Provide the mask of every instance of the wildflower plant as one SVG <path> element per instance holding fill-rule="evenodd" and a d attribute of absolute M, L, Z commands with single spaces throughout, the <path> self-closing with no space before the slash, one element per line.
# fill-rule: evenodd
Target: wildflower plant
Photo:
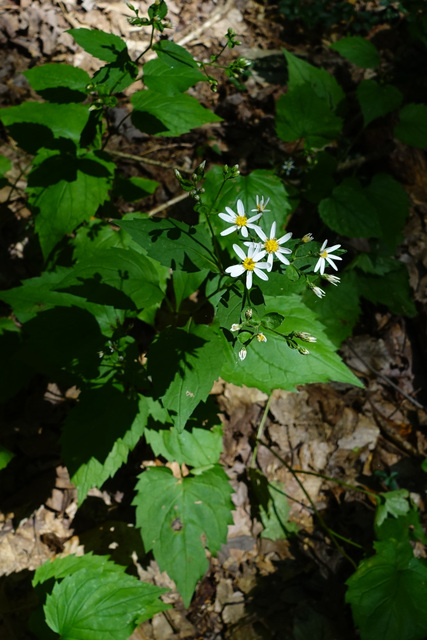
<path fill-rule="evenodd" d="M 123 39 L 99 30 L 70 29 L 78 46 L 105 63 L 93 76 L 67 65 L 44 65 L 24 72 L 40 99 L 0 110 L 0 119 L 25 160 L 33 158 L 19 179 L 26 177 L 25 202 L 31 211 L 29 256 L 38 255 L 22 282 L 0 292 L 5 311 L 0 324 L 0 339 L 4 360 L 0 402 L 11 401 L 34 380 L 54 382 L 60 389 L 75 386 L 81 393 L 64 418 L 58 445 L 82 504 L 91 488 L 100 487 L 119 470 L 141 439 L 163 465 L 145 467 L 138 477 L 134 502 L 136 523 L 146 553 L 152 551 L 161 569 L 168 572 L 188 607 L 197 584 L 209 567 L 206 551 L 215 556 L 225 541 L 232 519 L 231 484 L 221 464 L 222 430 L 208 396 L 217 378 L 272 393 L 274 389 L 295 390 L 298 385 L 332 380 L 361 386 L 340 358 L 327 320 L 320 321 L 312 303 L 335 295 L 343 285 L 336 273 L 345 250 L 309 231 L 299 239 L 285 228 L 293 204 L 282 176 L 297 173 L 308 155 L 277 168 L 259 169 L 242 176 L 237 165 L 170 167 L 186 195 L 191 224 L 169 216 L 147 215 L 144 199 L 160 186 L 143 175 L 128 175 L 120 166 L 110 140 L 122 132 L 111 120 L 111 110 L 137 79 L 145 86 L 131 95 L 127 117 L 145 136 L 176 137 L 222 119 L 186 91 L 201 81 L 215 91 L 223 76 L 237 86 L 250 71 L 250 61 L 240 57 L 221 65 L 223 52 L 239 46 L 238 34 L 230 28 L 210 61 L 195 59 L 188 50 L 163 36 L 172 26 L 164 0 L 155 0 L 144 17 L 129 3 L 129 24 L 148 30 L 149 46 L 133 60 Z M 93 640 L 106 637 L 126 640 L 138 623 L 167 608 L 159 598 L 163 590 L 139 582 L 107 558 L 88 554 L 82 558 L 61 558 L 38 569 L 33 584 L 56 580 L 43 608 L 47 626 L 62 637 L 74 637 L 80 628 L 94 628 Z M 321 147 L 340 131 L 341 121 L 319 97 L 305 100 L 312 90 L 296 86 L 278 102 L 277 134 L 287 141 L 303 138 L 310 149 L 310 168 L 318 162 L 310 147 Z M 351 215 L 340 228 L 333 216 L 350 191 L 359 191 L 353 183 L 334 188 L 332 200 L 319 208 L 332 233 L 348 236 L 355 222 Z M 320 111 L 314 122 L 287 118 L 288 109 L 303 104 Z M 10 189 L 9 200 L 16 194 L 18 181 L 9 180 L 10 161 L 0 156 L 0 185 Z M 333 91 L 330 104 L 339 103 L 340 91 L 324 81 L 311 84 Z M 370 191 L 386 191 L 390 181 L 381 177 Z M 110 598 L 115 610 L 104 619 L 102 604 Z M 365 237 L 374 222 L 363 218 Z M 378 221 L 374 230 L 379 237 L 383 229 Z M 314 128 L 320 119 L 324 126 L 321 131 Z M 123 201 L 132 212 L 122 213 Z M 148 50 L 155 56 L 145 62 Z M 387 243 L 394 242 L 385 229 Z"/>

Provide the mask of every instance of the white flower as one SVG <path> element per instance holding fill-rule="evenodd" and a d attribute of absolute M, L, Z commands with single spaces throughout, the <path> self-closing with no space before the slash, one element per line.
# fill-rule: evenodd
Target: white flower
<path fill-rule="evenodd" d="M 252 318 L 253 312 L 251 308 L 247 308 L 249 309 L 246 309 L 245 314 L 246 319 L 249 320 Z"/>
<path fill-rule="evenodd" d="M 265 335 L 261 332 L 257 334 L 256 333 L 256 338 L 258 341 L 259 342 L 267 342 L 267 339 Z"/>
<path fill-rule="evenodd" d="M 326 280 L 332 284 L 332 285 L 337 286 L 340 282 L 340 277 L 334 276 L 335 275 L 324 274 L 323 277 Z"/>
<path fill-rule="evenodd" d="M 314 238 L 312 234 L 310 233 L 306 234 L 305 234 L 302 239 L 303 242 L 306 243 L 313 241 Z"/>
<path fill-rule="evenodd" d="M 243 361 L 246 357 L 247 353 L 247 349 L 245 347 L 241 347 L 243 348 L 239 351 L 239 354 L 238 354 L 241 361 Z"/>
<path fill-rule="evenodd" d="M 336 270 L 338 270 L 337 266 L 334 264 L 334 260 L 342 260 L 341 256 L 333 256 L 332 253 L 336 250 L 342 246 L 340 244 L 334 245 L 331 247 L 327 247 L 327 240 L 325 240 L 320 249 L 319 258 L 314 269 L 314 273 L 319 270 L 323 276 L 327 262 Z"/>
<path fill-rule="evenodd" d="M 270 199 L 268 197 L 264 203 L 264 198 L 262 195 L 261 200 L 257 194 L 256 199 L 256 208 L 251 210 L 253 212 L 257 212 L 262 214 L 264 212 L 269 212 L 270 210 L 265 208 L 267 205 Z"/>
<path fill-rule="evenodd" d="M 268 280 L 268 276 L 262 271 L 269 268 L 267 262 L 258 262 L 265 256 L 266 251 L 260 249 L 260 244 L 250 243 L 247 256 L 241 247 L 237 244 L 233 244 L 233 248 L 237 255 L 241 260 L 241 264 L 229 266 L 224 270 L 233 277 L 237 277 L 241 275 L 246 271 L 246 286 L 248 290 L 252 287 L 252 276 L 253 272 L 263 280 Z"/>
<path fill-rule="evenodd" d="M 296 337 L 306 342 L 315 343 L 317 340 L 317 338 L 306 332 L 299 332 L 295 334 L 295 338 Z"/>
<path fill-rule="evenodd" d="M 283 163 L 282 168 L 288 176 L 289 176 L 292 171 L 295 167 L 295 164 L 293 160 L 291 159 L 284 162 Z"/>
<path fill-rule="evenodd" d="M 278 239 L 275 238 L 276 226 L 276 222 L 273 222 L 271 228 L 269 237 L 265 234 L 263 230 L 258 227 L 254 230 L 263 242 L 263 247 L 268 255 L 267 261 L 268 267 L 268 271 L 272 270 L 274 254 L 285 266 L 290 264 L 289 260 L 282 254 L 292 254 L 291 249 L 283 248 L 279 245 L 286 243 L 292 236 L 292 233 L 288 233 Z"/>
<path fill-rule="evenodd" d="M 248 228 L 255 229 L 258 227 L 253 223 L 261 217 L 262 213 L 256 215 L 249 218 L 247 218 L 243 203 L 240 199 L 237 202 L 237 214 L 229 207 L 225 207 L 227 212 L 218 214 L 221 219 L 233 225 L 220 233 L 221 236 L 225 236 L 235 231 L 241 231 L 243 237 L 248 237 Z"/>
<path fill-rule="evenodd" d="M 304 347 L 298 346 L 298 350 L 300 354 L 304 355 L 308 355 L 310 353 L 308 349 Z"/>
<path fill-rule="evenodd" d="M 311 288 L 313 292 L 317 297 L 321 298 L 325 296 L 326 294 L 324 290 L 319 287 L 315 286 L 311 286 Z"/>
<path fill-rule="evenodd" d="M 236 323 L 233 323 L 230 329 L 231 332 L 235 332 L 240 330 L 241 329 L 241 325 Z"/>

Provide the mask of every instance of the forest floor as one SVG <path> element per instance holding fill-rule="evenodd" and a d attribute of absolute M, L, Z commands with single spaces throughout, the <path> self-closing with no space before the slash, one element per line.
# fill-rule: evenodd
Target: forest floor
<path fill-rule="evenodd" d="M 344 582 L 354 570 L 347 554 L 357 563 L 371 544 L 375 503 L 355 487 L 378 491 L 405 486 L 423 513 L 426 482 L 419 467 L 427 449 L 426 379 L 423 365 L 426 349 L 427 256 L 425 218 L 427 211 L 427 167 L 423 152 L 399 144 L 387 160 L 390 173 L 404 185 L 411 199 L 411 211 L 399 257 L 407 264 L 419 316 L 409 320 L 367 303 L 354 334 L 340 349 L 345 362 L 363 382 L 364 389 L 335 383 L 307 385 L 296 393 L 274 391 L 263 433 L 267 446 L 258 446 L 257 464 L 269 481 L 281 483 L 290 503 L 289 519 L 300 533 L 274 542 L 262 537 L 259 517 L 250 511 L 248 474 L 254 451 L 254 443 L 267 400 L 264 393 L 218 381 L 211 394 L 224 426 L 224 464 L 234 490 L 234 523 L 229 530 L 228 539 L 198 587 L 189 610 L 185 610 L 172 583 L 151 558 L 140 560 L 137 532 L 130 546 L 127 522 L 132 521 L 132 501 L 135 476 L 142 463 L 149 464 L 143 444 L 131 454 L 128 464 L 99 491 L 94 489 L 78 511 L 76 493 L 59 458 L 58 429 L 79 390 L 34 384 L 2 417 L 5 432 L 19 431 L 24 463 L 5 476 L 0 495 L 0 637 L 10 640 L 31 638 L 25 625 L 32 603 L 28 573 L 56 554 L 89 551 L 109 553 L 116 562 L 133 565 L 141 579 L 172 589 L 167 598 L 175 607 L 152 618 L 133 633 L 132 640 L 291 638 L 305 640 L 357 638 L 348 608 L 343 605 Z M 195 90 L 200 101 L 225 119 L 222 123 L 207 126 L 178 139 L 149 137 L 129 125 L 109 145 L 125 173 L 155 179 L 162 185 L 148 201 L 146 211 L 170 212 L 185 217 L 189 200 L 173 200 L 182 194 L 170 166 L 192 169 L 206 158 L 209 163 L 239 164 L 241 172 L 281 165 L 288 147 L 274 137 L 274 103 L 285 90 L 285 69 L 281 46 L 333 71 L 338 63 L 324 40 L 314 33 L 304 33 L 281 16 L 276 5 L 244 0 L 168 0 L 174 42 L 185 45 L 200 60 L 218 50 L 230 26 L 243 42 L 237 53 L 257 62 L 243 92 L 225 80 L 214 94 L 201 82 Z M 120 35 L 134 58 L 148 45 L 147 34 L 129 25 L 125 2 L 84 0 L 4 0 L 0 7 L 0 105 L 9 106 L 35 96 L 21 72 L 47 62 L 65 62 L 92 72 L 102 65 L 76 45 L 67 30 L 73 28 L 97 28 Z M 20 245 L 8 236 L 1 239 L 2 288 L 13 286 L 29 275 L 20 257 Z M 358 549 L 345 542 L 335 547 L 322 522 L 344 539 L 357 540 Z M 14 215 L 24 220 L 29 213 L 22 198 L 16 205 Z M 327 32 L 329 40 L 345 35 L 345 24 Z M 113 117 L 120 121 L 123 113 L 120 103 Z M 0 154 L 14 155 L 4 142 Z M 15 177 L 21 185 L 18 159 Z M 298 225 L 298 209 L 290 224 Z M 227 60 L 235 56 L 235 51 L 226 51 Z M 425 556 L 421 544 L 415 553 Z M 8 195 L 0 191 L 0 204 Z M 141 14 L 148 3 L 140 2 Z"/>

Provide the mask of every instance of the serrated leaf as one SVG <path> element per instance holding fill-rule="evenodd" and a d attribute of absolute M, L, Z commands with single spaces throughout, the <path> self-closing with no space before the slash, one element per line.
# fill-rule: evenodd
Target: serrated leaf
<path fill-rule="evenodd" d="M 145 438 L 153 450 L 156 456 L 162 455 L 167 460 L 171 462 L 175 461 L 179 463 L 194 467 L 201 467 L 211 465 L 217 463 L 222 450 L 222 428 L 218 427 L 209 431 L 205 429 L 193 428 L 191 431 L 185 430 L 180 434 L 177 429 L 158 429 L 160 430 L 148 429 L 145 430 Z"/>
<path fill-rule="evenodd" d="M 427 570 L 426 561 L 414 558 L 411 545 L 407 542 L 399 542 L 393 539 L 375 544 L 377 552 L 375 556 L 361 562 L 357 570 L 346 583 L 349 587 L 345 600 L 351 604 L 354 619 L 364 640 L 376 640 L 381 636 L 386 635 L 388 640 L 424 640 L 427 629 L 427 610 L 425 604 L 427 596 Z"/>
<path fill-rule="evenodd" d="M 197 271 L 191 272 L 179 270 L 174 271 L 172 280 L 175 298 L 175 306 L 176 310 L 179 310 L 181 303 L 199 288 L 209 273 L 209 269 L 202 269 Z"/>
<path fill-rule="evenodd" d="M 323 221 L 333 230 L 343 235 L 354 237 L 381 237 L 382 233 L 376 208 L 370 203 L 362 187 L 358 183 L 354 182 L 351 184 L 342 183 L 334 189 L 330 197 L 322 200 L 319 205 L 319 213 Z"/>
<path fill-rule="evenodd" d="M 60 583 L 55 584 L 52 593 L 47 597 L 44 609 L 48 626 L 61 636 L 62 640 L 105 640 L 110 637 L 116 640 L 127 640 L 139 623 L 170 607 L 157 599 L 167 590 L 142 582 L 133 576 L 122 574 L 119 579 L 115 572 L 83 569 L 77 572 L 64 578 Z"/>
<path fill-rule="evenodd" d="M 342 126 L 342 119 L 335 115 L 325 100 L 319 97 L 310 85 L 306 84 L 298 86 L 279 98 L 276 107 L 276 132 L 280 139 L 289 142 L 304 139 L 306 147 L 321 148 L 339 136 Z"/>
<path fill-rule="evenodd" d="M 205 325 L 197 325 L 191 327 L 189 331 L 181 329 L 172 329 L 161 333 L 151 345 L 147 354 L 148 362 L 148 371 L 152 378 L 156 396 L 162 400 L 162 404 L 168 410 L 177 429 L 181 432 L 185 427 L 186 422 L 200 401 L 206 400 L 214 381 L 218 378 L 223 359 L 222 339 L 212 328 Z M 164 365 L 166 360 L 168 364 L 167 370 Z"/>
<path fill-rule="evenodd" d="M 157 52 L 158 58 L 147 62 L 144 67 L 144 81 L 147 87 L 162 94 L 170 96 L 186 91 L 190 87 L 200 81 L 205 81 L 206 77 L 201 73 L 195 60 L 187 50 L 180 46 L 168 40 L 161 40 L 152 48 Z"/>
<path fill-rule="evenodd" d="M 24 102 L 22 105 L 0 109 L 0 119 L 6 127 L 10 127 L 14 125 L 31 124 L 41 127 L 48 133 L 50 131 L 55 139 L 64 138 L 69 139 L 77 145 L 79 142 L 81 134 L 88 121 L 90 112 L 87 105 L 73 104 L 62 104 L 31 102 Z M 27 136 L 32 134 L 32 129 L 27 129 Z M 45 135 L 45 145 L 48 141 L 48 136 Z M 39 131 L 35 130 L 34 135 L 39 135 Z"/>
<path fill-rule="evenodd" d="M 147 550 L 152 550 L 161 570 L 165 570 L 175 582 L 184 601 L 184 605 L 188 607 L 197 582 L 207 570 L 208 564 L 202 538 L 205 537 L 207 547 L 214 556 L 226 540 L 228 524 L 232 522 L 231 513 L 232 505 L 230 497 L 232 491 L 227 476 L 221 467 L 216 466 L 195 477 L 185 477 L 177 480 L 168 468 L 150 468 L 139 476 L 137 487 L 137 495 L 133 503 L 136 507 L 136 516 L 137 524 L 141 529 L 144 545 Z"/>
<path fill-rule="evenodd" d="M 88 73 L 83 69 L 66 64 L 46 64 L 41 66 L 26 70 L 23 73 L 34 90 L 46 100 L 57 103 L 80 102 L 84 100 L 87 96 L 87 92 L 86 88 L 91 79 Z"/>
<path fill-rule="evenodd" d="M 143 434 L 153 403 L 152 399 L 143 397 L 135 398 L 128 397 L 123 388 L 105 382 L 102 387 L 83 391 L 76 406 L 67 414 L 61 438 L 61 445 L 64 459 L 70 474 L 71 480 L 77 487 L 79 505 L 83 502 L 89 490 L 94 487 L 101 487 L 104 482 L 115 474 L 122 464 L 126 462 L 129 453 L 136 445 Z"/>
<path fill-rule="evenodd" d="M 379 527 L 388 516 L 398 517 L 407 514 L 410 509 L 410 505 L 408 501 L 409 493 L 406 489 L 399 489 L 401 490 L 390 491 L 386 493 L 382 493 L 378 498 L 379 502 L 376 513 L 375 521 L 375 525 Z"/>
<path fill-rule="evenodd" d="M 0 446 L 0 470 L 6 468 L 9 463 L 13 458 L 15 454 L 5 447 L 1 445 Z"/>
<path fill-rule="evenodd" d="M 392 85 L 380 84 L 371 79 L 365 79 L 357 86 L 357 97 L 362 111 L 365 127 L 371 122 L 377 118 L 382 117 L 395 110 L 400 106 L 402 99 L 402 94 L 397 88 Z"/>
<path fill-rule="evenodd" d="M 203 269 L 217 271 L 211 240 L 209 236 L 202 225 L 190 226 L 172 219 L 148 219 L 126 220 L 119 221 L 118 225 L 128 233 L 142 247 L 147 251 L 148 255 L 168 267 L 181 269 L 185 271 L 193 272 Z"/>
<path fill-rule="evenodd" d="M 427 149 L 427 105 L 423 104 L 408 104 L 399 111 L 399 123 L 395 126 L 394 133 L 395 137 L 403 143 L 423 149 Z M 0 117 L 1 119 L 1 110 Z"/>
<path fill-rule="evenodd" d="M 376 68 L 380 63 L 380 57 L 377 49 L 373 43 L 360 36 L 349 36 L 338 41 L 330 45 L 330 48 L 334 50 L 354 64 L 363 68 Z"/>
<path fill-rule="evenodd" d="M 150 89 L 134 93 L 131 99 L 134 110 L 132 114 L 132 121 L 135 126 L 142 131 L 153 135 L 174 136 L 179 136 L 207 123 L 223 121 L 220 117 L 211 111 L 205 108 L 194 98 L 186 94 L 180 94 L 172 96 L 166 96 Z"/>
<path fill-rule="evenodd" d="M 93 555 L 92 551 L 80 556 L 72 555 L 50 559 L 36 569 L 32 582 L 32 586 L 34 587 L 51 579 L 59 580 L 65 577 L 83 569 L 94 570 L 104 573 L 108 571 L 114 573 L 118 576 L 125 573 L 126 567 L 117 564 L 110 561 L 108 556 Z"/>
<path fill-rule="evenodd" d="M 295 390 L 296 385 L 333 380 L 361 386 L 359 381 L 344 364 L 335 352 L 335 347 L 326 336 L 324 328 L 318 321 L 314 313 L 308 309 L 296 294 L 277 298 L 266 297 L 266 311 L 280 313 L 285 316 L 285 321 L 276 331 L 287 334 L 293 331 L 305 331 L 317 338 L 317 342 L 309 345 L 309 355 L 302 355 L 296 350 L 290 349 L 283 338 L 267 329 L 264 332 L 267 338 L 266 343 L 253 340 L 248 348 L 246 358 L 242 363 L 230 346 L 226 352 L 226 360 L 221 371 L 221 377 L 235 384 L 255 387 L 267 393 L 276 388 Z"/>
<path fill-rule="evenodd" d="M 301 59 L 282 48 L 282 51 L 286 59 L 288 74 L 288 84 L 289 90 L 294 90 L 296 87 L 307 84 L 311 86 L 318 97 L 328 102 L 334 110 L 345 99 L 345 93 L 333 76 L 330 75 L 326 70 L 318 68 Z"/>
<path fill-rule="evenodd" d="M 35 223 L 35 227 L 44 256 L 48 256 L 50 252 L 66 233 L 70 233 L 80 224 L 96 214 L 98 208 L 108 197 L 108 193 L 112 183 L 115 165 L 98 153 L 88 152 L 78 158 L 70 156 L 42 152 L 29 176 L 28 183 L 29 204 L 38 211 Z"/>
<path fill-rule="evenodd" d="M 101 30 L 93 29 L 80 28 L 78 29 L 71 29 L 67 31 L 83 49 L 95 57 L 108 62 L 115 62 L 123 51 L 127 51 L 127 46 L 124 40 L 113 34 L 105 32 Z"/>

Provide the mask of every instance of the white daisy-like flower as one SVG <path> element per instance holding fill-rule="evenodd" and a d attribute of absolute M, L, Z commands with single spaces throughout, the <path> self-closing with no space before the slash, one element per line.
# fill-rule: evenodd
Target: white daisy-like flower
<path fill-rule="evenodd" d="M 256 212 L 260 213 L 269 212 L 270 210 L 266 208 L 270 199 L 269 197 L 267 198 L 265 202 L 264 201 L 264 197 L 263 195 L 260 199 L 258 195 L 256 197 L 256 208 L 251 210 L 252 212 Z"/>
<path fill-rule="evenodd" d="M 325 296 L 326 294 L 326 292 L 322 289 L 319 287 L 315 286 L 311 286 L 311 288 L 313 292 L 317 297 L 321 298 Z"/>
<path fill-rule="evenodd" d="M 256 338 L 258 342 L 267 342 L 267 339 L 265 335 L 261 332 L 260 332 L 256 334 Z"/>
<path fill-rule="evenodd" d="M 230 274 L 233 277 L 237 277 L 241 275 L 246 271 L 246 286 L 248 290 L 252 287 L 252 283 L 253 273 L 263 280 L 268 280 L 268 276 L 262 271 L 268 269 L 268 265 L 267 262 L 259 262 L 265 256 L 266 251 L 261 249 L 261 244 L 250 243 L 247 256 L 239 245 L 233 243 L 233 248 L 238 257 L 241 259 L 241 263 L 237 265 L 233 265 L 225 269 L 225 272 Z"/>
<path fill-rule="evenodd" d="M 233 323 L 230 329 L 231 332 L 235 332 L 241 329 L 241 325 L 236 323 Z"/>
<path fill-rule="evenodd" d="M 283 256 L 286 254 L 291 254 L 292 250 L 279 246 L 287 242 L 292 237 L 292 233 L 288 233 L 278 239 L 275 237 L 276 229 L 276 222 L 273 222 L 271 228 L 269 237 L 265 234 L 263 230 L 258 227 L 254 230 L 263 242 L 263 248 L 268 255 L 267 259 L 268 271 L 272 270 L 274 256 L 276 256 L 283 264 L 288 265 L 290 264 L 289 260 Z"/>
<path fill-rule="evenodd" d="M 323 277 L 326 280 L 332 284 L 332 285 L 337 286 L 340 282 L 340 277 L 332 275 L 326 274 L 324 274 Z"/>
<path fill-rule="evenodd" d="M 313 235 L 311 233 L 307 233 L 302 237 L 302 241 L 305 243 L 307 243 L 313 241 L 314 239 Z"/>
<path fill-rule="evenodd" d="M 237 202 L 237 214 L 229 207 L 225 207 L 227 213 L 218 213 L 219 217 L 231 225 L 228 229 L 223 230 L 220 234 L 222 236 L 228 235 L 234 231 L 241 231 L 243 237 L 248 238 L 248 228 L 256 230 L 258 226 L 253 223 L 262 216 L 262 212 L 247 219 L 243 203 L 240 199 Z"/>
<path fill-rule="evenodd" d="M 239 354 L 238 354 L 241 361 L 242 361 L 246 358 L 247 354 L 247 350 L 244 346 L 239 352 Z"/>
<path fill-rule="evenodd" d="M 327 263 L 331 266 L 336 270 L 338 270 L 337 266 L 334 264 L 334 260 L 342 260 L 341 256 L 335 256 L 331 254 L 335 251 L 342 246 L 340 244 L 334 245 L 331 247 L 327 247 L 327 240 L 325 240 L 320 249 L 319 258 L 314 269 L 314 272 L 319 271 L 323 275 Z"/>

